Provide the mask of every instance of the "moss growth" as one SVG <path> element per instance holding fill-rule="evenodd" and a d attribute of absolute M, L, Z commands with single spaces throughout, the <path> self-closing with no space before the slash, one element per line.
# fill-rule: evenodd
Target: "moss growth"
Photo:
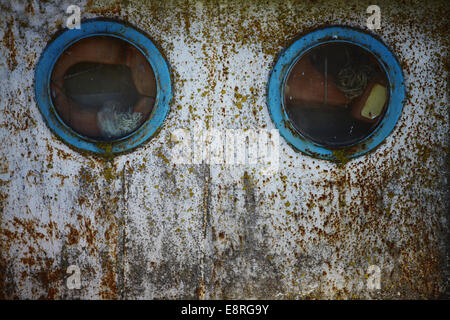
<path fill-rule="evenodd" d="M 350 161 L 350 159 L 348 153 L 346 149 L 340 149 L 336 150 L 333 150 L 332 153 L 334 159 L 339 165 L 343 166 Z"/>

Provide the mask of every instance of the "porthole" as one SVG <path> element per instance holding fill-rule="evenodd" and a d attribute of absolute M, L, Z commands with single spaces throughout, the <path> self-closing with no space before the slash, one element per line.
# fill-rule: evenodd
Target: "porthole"
<path fill-rule="evenodd" d="M 172 96 L 169 68 L 164 58 L 152 41 L 139 31 L 130 26 L 115 21 L 94 19 L 82 22 L 81 29 L 66 30 L 59 34 L 45 49 L 36 68 L 35 81 L 35 93 L 38 106 L 49 128 L 64 141 L 75 148 L 100 154 L 120 153 L 131 150 L 151 138 L 162 124 L 170 108 L 169 104 Z"/>
<path fill-rule="evenodd" d="M 370 34 L 349 27 L 330 27 L 314 31 L 298 39 L 289 47 L 281 53 L 271 73 L 268 85 L 268 106 L 272 119 L 283 137 L 295 148 L 311 156 L 336 161 L 342 161 L 365 154 L 379 145 L 392 131 L 400 116 L 405 97 L 404 81 L 401 68 L 396 58 L 382 42 Z"/>

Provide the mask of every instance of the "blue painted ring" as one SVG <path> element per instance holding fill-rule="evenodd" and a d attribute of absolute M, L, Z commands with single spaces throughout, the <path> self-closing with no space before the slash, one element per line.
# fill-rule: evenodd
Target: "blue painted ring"
<path fill-rule="evenodd" d="M 350 148 L 354 151 L 348 154 L 345 158 L 354 158 L 362 155 L 377 147 L 393 130 L 400 117 L 405 97 L 405 89 L 403 73 L 399 63 L 394 55 L 381 41 L 366 33 L 349 27 L 328 27 L 311 32 L 298 39 L 280 54 L 271 72 L 267 89 L 267 102 L 271 117 L 282 136 L 295 148 L 308 155 L 315 157 L 334 161 L 338 160 L 335 155 L 337 150 Z M 321 145 L 306 138 L 292 125 L 287 113 L 283 98 L 284 86 L 290 71 L 297 61 L 307 52 L 317 46 L 334 42 L 342 42 L 356 45 L 372 53 L 386 73 L 389 83 L 389 102 L 384 116 L 378 125 L 367 137 L 352 145 L 341 148 L 332 148 Z"/>
<path fill-rule="evenodd" d="M 143 34 L 132 27 L 115 21 L 93 19 L 81 22 L 81 29 L 67 29 L 60 33 L 46 48 L 42 54 L 35 70 L 35 98 L 40 111 L 49 128 L 64 141 L 75 148 L 100 154 L 111 153 L 120 153 L 132 150 L 152 137 L 163 123 L 170 109 L 170 102 L 172 98 L 172 88 L 169 67 L 166 61 L 153 42 Z M 140 50 L 149 62 L 154 72 L 157 86 L 157 92 L 153 109 L 148 119 L 138 129 L 126 136 L 116 140 L 105 142 L 97 141 L 79 134 L 65 124 L 56 111 L 51 98 L 50 89 L 50 81 L 53 68 L 60 55 L 70 46 L 81 39 L 93 36 L 107 36 L 119 38 L 130 43 Z"/>

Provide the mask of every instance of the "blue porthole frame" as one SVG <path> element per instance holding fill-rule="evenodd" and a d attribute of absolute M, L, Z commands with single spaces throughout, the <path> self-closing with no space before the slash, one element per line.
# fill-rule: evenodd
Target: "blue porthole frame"
<path fill-rule="evenodd" d="M 350 27 L 334 26 L 313 31 L 301 37 L 294 42 L 280 54 L 271 72 L 267 88 L 267 101 L 270 115 L 280 133 L 288 143 L 298 150 L 310 156 L 322 159 L 341 162 L 363 155 L 377 147 L 393 130 L 401 115 L 405 97 L 405 89 L 403 73 L 399 62 L 390 50 L 379 40 L 372 35 Z M 285 108 L 283 95 L 284 91 L 284 86 L 290 71 L 297 61 L 307 52 L 317 46 L 331 42 L 349 43 L 360 47 L 372 53 L 386 73 L 389 83 L 389 102 L 384 116 L 376 128 L 365 138 L 349 146 L 333 148 L 322 145 L 312 141 L 305 137 L 292 125 Z"/>
<path fill-rule="evenodd" d="M 35 71 L 35 98 L 40 111 L 49 128 L 64 141 L 76 149 L 103 155 L 121 153 L 130 151 L 150 139 L 162 125 L 170 109 L 170 103 L 172 99 L 172 89 L 169 65 L 153 42 L 141 32 L 130 26 L 117 21 L 98 19 L 82 21 L 80 29 L 64 30 L 46 47 L 40 58 Z M 146 58 L 154 71 L 157 90 L 155 101 L 152 111 L 148 119 L 136 130 L 124 137 L 111 141 L 98 141 L 79 134 L 65 124 L 56 111 L 51 98 L 50 89 L 50 81 L 53 68 L 58 58 L 66 49 L 79 40 L 94 36 L 106 36 L 115 37 L 128 42 L 140 50 Z"/>

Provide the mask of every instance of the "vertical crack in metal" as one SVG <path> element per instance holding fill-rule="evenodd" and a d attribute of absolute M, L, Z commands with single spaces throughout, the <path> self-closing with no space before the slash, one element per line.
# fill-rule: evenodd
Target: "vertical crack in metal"
<path fill-rule="evenodd" d="M 102 213 L 104 221 L 105 233 L 105 247 L 104 260 L 102 264 L 103 271 L 102 288 L 100 288 L 101 294 L 105 299 L 124 299 L 125 295 L 125 280 L 124 267 L 127 259 L 124 257 L 125 233 L 125 222 L 122 216 L 128 205 L 125 196 L 125 179 L 123 173 L 121 178 L 116 173 L 114 159 L 108 159 L 104 168 L 105 181 L 103 185 L 104 191 L 102 202 L 103 211 Z M 120 198 L 117 202 L 111 201 L 116 193 Z M 120 182 L 122 186 L 117 186 L 115 182 Z"/>
<path fill-rule="evenodd" d="M 127 179 L 127 163 L 125 163 L 122 172 L 121 179 L 122 187 L 122 198 L 124 206 L 123 205 L 122 215 L 119 220 L 118 246 L 119 250 L 119 254 L 118 256 L 122 258 L 122 261 L 118 261 L 118 267 L 121 267 L 118 271 L 118 284 L 120 289 L 118 293 L 119 299 L 123 300 L 127 298 L 126 278 L 126 273 L 127 263 L 128 263 L 126 246 L 127 242 L 127 225 L 128 221 L 127 216 L 129 208 L 128 195 L 129 189 L 128 187 L 129 179 Z"/>
<path fill-rule="evenodd" d="M 205 143 L 209 146 L 204 149 L 207 151 L 205 162 L 205 156 L 203 161 L 205 182 L 203 201 L 203 211 L 202 232 L 201 251 L 200 268 L 201 272 L 200 285 L 198 289 L 198 297 L 201 301 L 205 299 L 205 264 L 208 233 L 208 227 L 210 224 L 210 213 L 211 199 L 210 190 L 209 190 L 211 181 L 210 154 L 211 137 L 208 134 Z M 218 38 L 214 36 L 210 36 L 207 38 L 211 40 L 208 44 L 212 51 L 212 55 L 207 55 L 208 61 L 207 65 L 209 70 L 208 80 L 208 84 L 210 88 L 209 92 L 214 92 L 215 86 L 214 84 L 216 75 L 215 64 L 217 61 L 217 52 L 216 50 Z M 203 14 L 207 15 L 215 22 L 214 26 L 208 26 L 208 33 L 216 34 L 218 25 L 220 20 L 220 5 L 218 1 L 214 1 L 211 6 L 205 5 Z M 210 94 L 208 97 L 208 108 L 207 106 L 208 115 L 205 119 L 207 130 L 211 128 L 212 118 L 212 106 L 215 102 L 214 98 Z"/>
<path fill-rule="evenodd" d="M 203 199 L 203 217 L 202 226 L 201 253 L 200 266 L 201 274 L 200 285 L 198 291 L 198 297 L 201 301 L 205 299 L 205 269 L 204 271 L 205 265 L 206 250 L 207 240 L 207 229 L 210 222 L 210 197 L 209 186 L 211 177 L 210 172 L 210 167 L 208 163 L 204 163 L 203 165 L 205 169 L 205 183 Z"/>

